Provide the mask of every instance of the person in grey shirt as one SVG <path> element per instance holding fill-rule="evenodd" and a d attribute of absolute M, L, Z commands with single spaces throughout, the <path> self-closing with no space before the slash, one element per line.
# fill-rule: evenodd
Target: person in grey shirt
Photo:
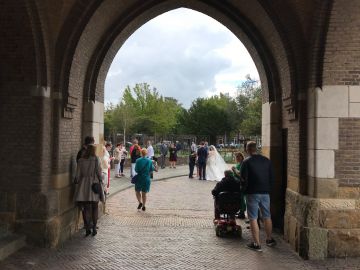
<path fill-rule="evenodd" d="M 168 151 L 168 147 L 166 143 L 164 142 L 163 142 L 160 147 L 160 166 L 162 169 L 165 168 L 165 162 Z"/>

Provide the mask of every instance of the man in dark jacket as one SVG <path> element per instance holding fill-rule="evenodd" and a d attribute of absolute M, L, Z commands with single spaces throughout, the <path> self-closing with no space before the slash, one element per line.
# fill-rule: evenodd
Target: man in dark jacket
<path fill-rule="evenodd" d="M 264 223 L 266 235 L 266 243 L 268 246 L 272 246 L 276 245 L 276 241 L 272 237 L 272 225 L 270 209 L 270 193 L 274 181 L 273 170 L 271 162 L 268 158 L 256 153 L 256 143 L 251 141 L 247 143 L 246 150 L 249 155 L 250 156 L 243 161 L 240 172 L 241 177 L 245 183 L 245 192 L 247 200 L 247 211 L 250 222 L 250 226 L 253 238 L 253 242 L 247 245 L 248 248 L 261 252 L 261 248 L 259 234 L 259 227 L 257 222 L 258 216 L 258 210 L 261 209 L 262 216 Z"/>
<path fill-rule="evenodd" d="M 220 182 L 218 182 L 212 191 L 212 195 L 215 197 L 214 204 L 215 219 L 219 219 L 220 217 L 219 208 L 218 210 L 217 196 L 222 192 L 236 192 L 240 193 L 241 189 L 240 181 L 236 178 L 234 176 L 232 170 L 228 170 L 224 172 L 225 176 Z M 239 198 L 239 203 L 240 201 L 240 196 Z"/>
<path fill-rule="evenodd" d="M 203 142 L 200 143 L 200 147 L 197 151 L 198 160 L 199 172 L 199 180 L 206 180 L 206 163 L 208 155 L 208 152 L 206 148 L 205 147 L 205 143 Z"/>

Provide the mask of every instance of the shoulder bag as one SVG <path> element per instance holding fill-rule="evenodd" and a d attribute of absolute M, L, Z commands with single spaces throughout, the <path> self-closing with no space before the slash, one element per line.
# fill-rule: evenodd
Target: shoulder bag
<path fill-rule="evenodd" d="M 93 192 L 96 194 L 101 194 L 102 190 L 101 183 L 100 179 L 97 179 L 100 181 L 93 183 L 91 187 Z M 98 164 L 97 160 L 95 160 L 95 176 L 98 177 L 97 174 L 97 170 Z"/>

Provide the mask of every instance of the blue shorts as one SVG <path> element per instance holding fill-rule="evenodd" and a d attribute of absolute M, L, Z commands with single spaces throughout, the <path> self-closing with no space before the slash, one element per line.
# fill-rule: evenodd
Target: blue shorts
<path fill-rule="evenodd" d="M 246 195 L 247 201 L 247 210 L 248 218 L 251 220 L 256 220 L 258 217 L 258 209 L 260 209 L 263 218 L 271 218 L 270 207 L 270 198 L 269 194 L 248 194 Z"/>

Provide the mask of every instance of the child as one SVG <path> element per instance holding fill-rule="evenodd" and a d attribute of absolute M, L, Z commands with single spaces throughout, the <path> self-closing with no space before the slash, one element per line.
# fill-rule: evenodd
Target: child
<path fill-rule="evenodd" d="M 222 192 L 228 191 L 229 192 L 239 192 L 240 194 L 240 181 L 236 178 L 234 176 L 233 172 L 230 170 L 226 170 L 224 173 L 225 177 L 219 182 L 216 185 L 212 191 L 212 195 L 213 195 L 215 199 L 214 202 L 214 206 L 215 218 L 216 220 L 220 218 L 220 215 L 217 202 L 217 196 Z"/>
<path fill-rule="evenodd" d="M 197 155 L 195 151 L 191 151 L 191 154 L 189 156 L 189 178 L 193 178 L 193 174 L 196 161 L 196 159 Z"/>

